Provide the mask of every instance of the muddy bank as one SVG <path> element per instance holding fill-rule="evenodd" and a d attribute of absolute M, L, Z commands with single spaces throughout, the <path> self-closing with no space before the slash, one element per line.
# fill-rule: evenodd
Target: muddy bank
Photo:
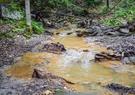
<path fill-rule="evenodd" d="M 17 45 L 13 39 L 1 39 L 0 42 L 0 66 L 7 65 L 9 65 L 13 63 L 14 62 L 14 58 L 22 54 L 23 53 L 22 48 L 18 45 Z"/>
<path fill-rule="evenodd" d="M 44 93 L 45 95 L 47 94 L 45 94 L 47 90 L 51 91 L 51 93 L 52 93 L 56 92 L 53 90 L 57 89 L 64 90 L 64 86 L 56 82 L 55 83 L 51 83 L 50 81 L 38 79 L 36 80 L 27 81 L 21 80 L 23 81 L 16 79 L 7 79 L 9 78 L 5 79 L 4 80 L 1 84 L 0 89 L 0 94 L 8 95 L 6 94 L 15 95 L 42 95 Z"/>
<path fill-rule="evenodd" d="M 22 55 L 27 52 L 41 52 L 40 50 L 42 49 L 44 53 L 47 48 L 47 51 L 45 52 L 54 51 L 59 52 L 65 50 L 64 46 L 59 43 L 60 44 L 51 44 L 51 47 L 50 46 L 50 45 L 46 43 L 51 40 L 51 36 L 46 35 L 42 34 L 43 35 L 34 35 L 29 39 L 27 39 L 22 36 L 18 36 L 14 39 L 1 39 L 0 42 L 1 40 L 0 46 L 1 44 L 0 51 L 0 58 L 1 63 L 0 72 L 0 94 L 8 95 L 6 94 L 15 95 L 39 95 L 44 93 L 46 95 L 46 93 L 50 93 L 52 95 L 55 93 L 55 90 L 60 90 L 64 91 L 64 90 L 68 91 L 68 87 L 65 86 L 64 82 L 63 82 L 57 78 L 54 81 L 52 78 L 48 79 L 46 78 L 42 79 L 34 78 L 29 80 L 30 79 L 23 80 L 25 79 L 14 78 L 16 77 L 6 75 L 5 72 L 6 69 L 12 67 L 13 65 L 14 64 L 19 61 Z M 15 70 L 15 72 L 20 73 L 21 73 L 20 68 L 18 67 L 15 69 L 19 69 L 19 72 Z M 28 63 L 26 67 L 27 68 L 22 68 L 26 70 L 30 65 L 30 63 Z M 43 46 L 45 46 L 45 50 L 40 47 L 40 45 Z M 48 61 L 43 60 L 44 64 L 47 64 Z M 25 71 L 28 73 L 30 73 L 30 71 Z M 49 49 L 51 48 L 51 50 Z M 32 76 L 30 77 L 32 78 Z M 56 77 L 58 77 L 57 75 Z"/>
<path fill-rule="evenodd" d="M 65 79 L 48 72 L 48 71 L 46 72 L 47 69 L 46 69 L 44 74 L 44 70 L 46 68 L 41 68 L 44 66 L 42 66 L 43 64 L 41 63 L 39 64 L 38 64 L 34 67 L 36 71 L 36 74 L 34 70 L 33 71 L 27 71 L 27 67 L 28 67 L 28 69 L 30 64 L 29 63 L 26 68 L 22 68 L 27 72 L 21 72 L 21 68 L 17 67 L 16 69 L 15 67 L 15 72 L 19 74 L 23 73 L 27 73 L 29 74 L 31 72 L 34 74 L 32 75 L 30 75 L 29 78 L 25 79 L 26 78 L 21 78 L 13 76 L 8 75 L 5 73 L 5 69 L 6 71 L 7 69 L 12 67 L 12 65 L 10 64 L 11 66 L 4 66 L 0 68 L 0 94 L 3 95 L 3 94 L 6 95 L 8 94 L 13 95 L 43 95 L 41 94 L 48 95 L 54 95 L 54 93 L 56 93 L 60 91 L 69 91 L 69 92 L 71 91 L 70 87 L 69 87 L 67 82 L 69 81 Z M 40 69 L 40 70 L 38 69 L 39 67 Z M 18 68 L 19 72 L 17 70 Z M 46 64 L 48 63 L 43 63 Z M 43 71 L 40 71 L 41 70 Z M 50 94 L 47 94 L 48 93 Z"/>
<path fill-rule="evenodd" d="M 14 38 L 1 38 L 0 41 L 0 66 L 6 65 L 10 65 L 16 62 L 17 58 L 16 60 L 17 56 L 18 58 L 24 53 L 30 51 L 28 52 L 33 51 L 34 51 L 33 48 L 38 45 L 41 44 L 45 43 L 49 38 L 50 40 L 50 36 L 44 35 L 34 35 L 29 39 L 26 38 L 22 36 L 17 35 L 19 36 L 17 36 L 13 39 Z"/>

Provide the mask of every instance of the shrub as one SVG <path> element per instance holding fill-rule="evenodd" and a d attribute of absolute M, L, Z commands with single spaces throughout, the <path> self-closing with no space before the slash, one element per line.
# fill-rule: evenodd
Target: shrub
<path fill-rule="evenodd" d="M 85 0 L 85 1 L 87 5 L 87 6 L 91 6 L 100 5 L 101 4 L 103 0 Z"/>
<path fill-rule="evenodd" d="M 111 26 L 115 26 L 123 24 L 121 23 L 126 20 L 127 21 L 132 21 L 135 17 L 134 18 L 135 12 L 135 5 L 134 7 L 135 1 L 133 0 L 122 0 L 122 1 L 115 9 L 113 13 L 113 15 L 112 15 L 107 18 L 101 20 L 101 22 L 102 22 L 107 25 Z"/>

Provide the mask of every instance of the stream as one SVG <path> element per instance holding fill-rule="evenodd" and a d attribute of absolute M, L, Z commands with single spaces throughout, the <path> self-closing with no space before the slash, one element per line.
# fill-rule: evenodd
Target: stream
<path fill-rule="evenodd" d="M 67 50 L 65 53 L 60 54 L 56 54 L 44 52 L 29 52 L 25 53 L 19 61 L 15 64 L 6 70 L 7 75 L 18 78 L 26 79 L 27 80 L 31 79 L 31 77 L 33 70 L 34 66 L 42 65 L 40 66 L 47 68 L 52 73 L 75 83 L 77 83 L 75 85 L 71 85 L 71 86 L 75 91 L 77 93 L 82 93 L 79 95 L 117 95 L 117 93 L 112 92 L 102 87 L 110 83 L 117 83 L 128 86 L 133 86 L 134 83 L 135 85 L 135 66 L 123 65 L 122 65 L 120 61 L 109 61 L 95 62 L 94 59 L 96 53 L 104 52 L 108 52 L 108 51 L 105 47 L 100 45 L 96 43 L 87 43 L 86 38 L 76 37 L 75 34 L 70 35 L 66 35 L 66 33 L 75 31 L 72 29 L 66 30 L 62 29 L 58 29 L 60 30 L 53 30 L 55 34 L 56 33 L 59 32 L 60 34 L 59 35 L 55 35 L 53 36 L 53 40 L 50 42 L 58 42 L 64 45 Z M 77 95 L 74 93 L 75 94 L 70 93 L 72 94 L 66 94 L 69 95 Z M 88 50 L 88 52 L 83 52 L 83 50 Z"/>

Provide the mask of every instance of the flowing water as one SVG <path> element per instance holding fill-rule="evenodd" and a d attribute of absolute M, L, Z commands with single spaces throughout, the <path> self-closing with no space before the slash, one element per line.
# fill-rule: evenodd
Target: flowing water
<path fill-rule="evenodd" d="M 88 44 L 86 43 L 85 39 L 74 36 L 75 35 L 65 36 L 64 33 L 62 35 L 56 36 L 55 34 L 53 42 L 59 42 L 63 44 L 66 48 L 67 50 L 65 53 L 61 54 L 55 54 L 44 52 L 37 53 L 33 53 L 29 52 L 23 55 L 20 61 L 19 61 L 14 65 L 9 68 L 6 72 L 9 75 L 13 77 L 27 79 L 27 80 L 32 78 L 31 77 L 33 70 L 34 66 L 41 65 L 42 65 L 42 67 L 48 68 L 48 70 L 54 74 L 62 77 L 66 79 L 75 83 L 77 84 L 75 85 L 71 85 L 76 91 L 77 92 L 83 93 L 79 95 L 90 95 L 118 95 L 107 90 L 102 87 L 103 86 L 109 83 L 119 83 L 125 85 L 132 86 L 135 82 L 135 68 L 134 66 L 120 65 L 122 64 L 118 61 L 105 61 L 97 63 L 94 62 L 94 57 L 95 53 L 100 52 L 108 52 L 106 48 L 102 46 L 98 45 L 94 43 Z M 89 52 L 83 52 L 83 50 L 89 50 Z M 75 95 L 77 94 L 72 94 Z"/>

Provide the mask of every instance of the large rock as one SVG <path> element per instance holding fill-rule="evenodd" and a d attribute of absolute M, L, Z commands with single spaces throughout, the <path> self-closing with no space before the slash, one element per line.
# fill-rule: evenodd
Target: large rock
<path fill-rule="evenodd" d="M 85 31 L 78 30 L 76 31 L 76 35 L 79 37 L 85 37 L 92 36 L 96 36 L 97 34 L 97 32 L 93 32 L 92 29 L 89 29 Z"/>
<path fill-rule="evenodd" d="M 44 45 L 43 47 L 43 51 L 54 53 L 58 54 L 66 51 L 65 47 L 63 46 L 65 45 L 63 45 L 58 42 L 59 43 L 49 43 Z"/>
<path fill-rule="evenodd" d="M 91 27 L 93 30 L 93 32 L 99 32 L 99 33 L 103 32 L 100 26 L 93 26 Z"/>
<path fill-rule="evenodd" d="M 47 69 L 35 68 L 37 69 L 34 69 L 32 76 L 32 78 L 44 79 L 48 79 L 51 73 L 49 73 Z"/>
<path fill-rule="evenodd" d="M 108 89 L 116 92 L 120 94 L 121 95 L 127 95 L 132 94 L 130 95 L 135 95 L 135 88 L 129 87 L 124 86 L 120 84 L 110 83 L 112 84 L 109 84 L 105 87 Z"/>
<path fill-rule="evenodd" d="M 122 63 L 125 64 L 134 64 L 135 66 L 135 52 L 133 51 L 129 51 L 131 52 L 126 52 L 122 53 Z"/>
<path fill-rule="evenodd" d="M 51 82 L 52 79 L 56 79 L 57 81 L 61 81 L 63 84 L 63 82 L 71 84 L 75 84 L 61 77 L 55 75 L 51 73 L 45 68 L 44 69 L 40 68 L 35 68 L 32 75 L 32 78 L 43 79 L 50 80 Z"/>
<path fill-rule="evenodd" d="M 99 61 L 110 60 L 120 60 L 121 58 L 121 56 L 119 56 L 116 54 L 111 54 L 103 52 L 102 52 L 100 53 L 99 53 L 95 55 L 95 61 Z"/>
<path fill-rule="evenodd" d="M 127 28 L 122 28 L 121 27 L 120 32 L 125 33 L 129 33 L 129 29 Z"/>
<path fill-rule="evenodd" d="M 11 11 L 6 7 L 3 6 L 2 9 L 2 16 L 8 18 L 19 20 L 23 18 L 23 14 L 22 16 L 21 12 L 17 11 Z"/>

